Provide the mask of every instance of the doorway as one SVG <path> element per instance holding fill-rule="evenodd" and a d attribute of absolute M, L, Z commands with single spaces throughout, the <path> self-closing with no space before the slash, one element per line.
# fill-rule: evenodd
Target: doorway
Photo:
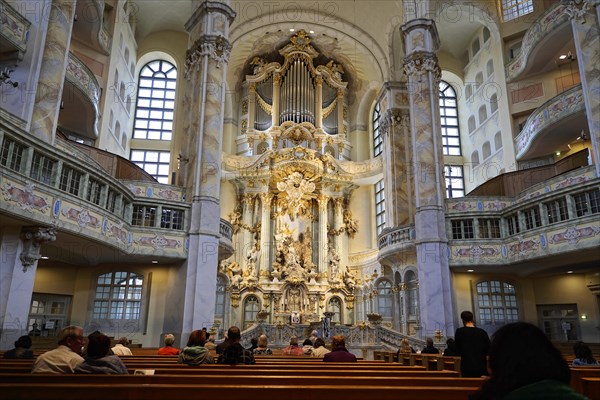
<path fill-rule="evenodd" d="M 71 296 L 36 293 L 33 293 L 31 302 L 27 328 L 30 336 L 56 336 L 69 320 L 70 307 L 71 301 Z"/>

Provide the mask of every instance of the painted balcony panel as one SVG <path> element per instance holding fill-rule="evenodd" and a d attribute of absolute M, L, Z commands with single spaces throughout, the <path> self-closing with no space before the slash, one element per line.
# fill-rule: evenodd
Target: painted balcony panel
<path fill-rule="evenodd" d="M 104 0 L 89 0 L 87 1 L 81 1 L 77 2 L 76 9 L 77 20 L 73 27 L 73 39 L 74 39 L 96 50 L 105 55 L 110 55 L 111 38 L 110 34 L 106 29 L 103 19 L 105 4 Z"/>
<path fill-rule="evenodd" d="M 575 140 L 582 130 L 588 130 L 584 113 L 585 107 L 582 89 L 581 85 L 577 85 L 549 100 L 537 109 L 529 116 L 523 129 L 515 139 L 515 148 L 518 161 L 552 154 L 555 150 Z"/>
<path fill-rule="evenodd" d="M 100 87 L 94 75 L 85 64 L 72 53 L 69 53 L 69 58 L 67 66 L 65 83 L 61 105 L 61 111 L 59 115 L 59 127 L 66 133 L 89 139 L 95 140 L 98 136 L 99 101 Z"/>
<path fill-rule="evenodd" d="M 4 62 L 11 61 L 15 64 L 22 60 L 27 48 L 27 42 L 31 23 L 16 10 L 12 7 L 4 0 L 0 0 L 0 58 Z"/>
<path fill-rule="evenodd" d="M 528 29 L 523 38 L 520 53 L 511 61 L 505 67 L 505 72 L 508 83 L 524 76 L 531 71 L 541 71 L 556 54 L 556 50 L 561 48 L 569 42 L 572 38 L 571 25 L 569 22 L 569 16 L 566 11 L 568 5 L 558 1 L 557 3 L 544 12 L 530 28 Z"/>

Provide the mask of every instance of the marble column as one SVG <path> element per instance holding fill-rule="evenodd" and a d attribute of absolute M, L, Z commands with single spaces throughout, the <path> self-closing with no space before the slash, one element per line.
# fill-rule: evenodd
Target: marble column
<path fill-rule="evenodd" d="M 34 136 L 46 142 L 53 144 L 55 140 L 56 131 L 62 98 L 70 45 L 76 5 L 76 0 L 53 0 L 49 10 L 45 14 L 48 24 L 46 38 L 37 85 L 30 132 Z"/>
<path fill-rule="evenodd" d="M 253 194 L 245 193 L 242 198 L 243 211 L 242 222 L 244 226 L 242 236 L 242 240 L 239 247 L 238 254 L 238 260 L 237 260 L 240 265 L 244 265 L 243 260 L 246 255 L 250 250 L 254 244 L 253 241 L 253 233 L 248 230 L 247 227 L 251 227 L 254 228 L 253 223 L 254 219 L 253 212 L 254 209 L 253 205 L 255 197 Z"/>
<path fill-rule="evenodd" d="M 600 7 L 600 1 L 596 0 L 570 1 L 565 11 L 570 15 L 582 88 L 592 147 L 592 158 L 596 171 L 596 176 L 600 176 L 600 75 L 598 75 L 598 65 L 600 65 L 600 39 L 599 35 Z"/>
<path fill-rule="evenodd" d="M 261 232 L 260 255 L 258 276 L 262 276 L 269 273 L 270 265 L 269 261 L 270 259 L 271 248 L 274 247 L 273 236 L 271 230 L 271 205 L 273 197 L 271 193 L 260 193 L 261 203 Z"/>
<path fill-rule="evenodd" d="M 55 240 L 55 231 L 51 228 L 27 227 L 21 231 L 17 228 L 5 228 L 2 233 L 0 245 L 0 290 L 0 350 L 7 350 L 13 348 L 14 341 L 20 336 L 27 334 L 29 312 L 38 261 L 40 257 L 40 247 L 42 243 Z"/>
<path fill-rule="evenodd" d="M 412 181 L 414 177 L 411 173 L 411 166 L 408 161 L 411 157 L 411 148 L 410 121 L 408 110 L 394 108 L 387 111 L 383 119 L 382 128 L 383 140 L 384 170 L 389 172 L 384 177 L 386 226 L 391 227 L 398 227 L 413 223 L 414 207 L 414 202 L 412 190 Z"/>
<path fill-rule="evenodd" d="M 316 92 L 315 90 L 316 103 L 315 108 L 316 112 L 315 123 L 315 127 L 318 129 L 322 129 L 322 117 L 323 115 L 322 110 L 323 110 L 322 91 L 323 79 L 320 75 L 315 78 Z"/>
<path fill-rule="evenodd" d="M 228 38 L 230 25 L 235 17 L 235 13 L 230 6 L 220 1 L 204 1 L 195 3 L 196 8 L 185 26 L 189 36 L 189 44 L 185 62 L 185 75 L 187 82 L 183 107 L 184 121 L 183 128 L 188 140 L 185 152 L 189 154 L 189 175 L 192 180 L 186 184 L 192 201 L 188 257 L 181 268 L 179 290 L 183 289 L 180 283 L 185 282 L 182 304 L 178 305 L 182 336 L 186 337 L 193 330 L 204 326 L 211 327 L 214 319 L 219 240 L 221 159 L 223 136 L 223 122 L 227 65 L 231 48 Z"/>
<path fill-rule="evenodd" d="M 334 240 L 335 248 L 340 256 L 340 261 L 339 270 L 340 274 L 344 272 L 343 264 L 347 262 L 347 252 L 344 252 L 343 243 L 343 236 L 346 233 L 338 233 L 342 230 L 343 222 L 343 198 L 339 197 L 334 199 L 334 228 L 336 231 L 336 235 Z"/>
<path fill-rule="evenodd" d="M 256 87 L 255 83 L 250 83 L 248 90 L 248 123 L 247 130 L 255 130 L 256 105 Z M 252 149 L 252 154 L 254 154 L 254 149 Z"/>
<path fill-rule="evenodd" d="M 322 194 L 318 196 L 319 223 L 318 242 L 319 255 L 318 260 L 318 274 L 324 274 L 327 278 L 328 270 L 327 260 L 328 250 L 328 233 L 327 224 L 328 220 L 327 205 L 330 197 Z"/>
<path fill-rule="evenodd" d="M 427 336 L 439 328 L 446 334 L 454 334 L 454 313 L 452 305 L 451 286 L 445 225 L 443 159 L 439 110 L 439 83 L 442 74 L 435 53 L 439 47 L 439 39 L 434 21 L 427 19 L 415 19 L 401 26 L 405 49 L 404 70 L 408 78 L 408 88 L 410 112 L 411 146 L 411 158 L 415 175 L 414 179 L 415 215 L 415 245 L 419 280 L 420 315 L 422 330 Z"/>
<path fill-rule="evenodd" d="M 282 79 L 280 73 L 273 73 L 273 88 L 272 113 L 271 118 L 272 116 L 272 127 L 279 126 L 279 117 L 280 95 L 280 91 L 281 83 Z"/>

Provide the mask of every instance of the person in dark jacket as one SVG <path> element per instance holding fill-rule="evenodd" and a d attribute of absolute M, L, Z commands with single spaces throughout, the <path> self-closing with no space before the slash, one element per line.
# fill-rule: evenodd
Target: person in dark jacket
<path fill-rule="evenodd" d="M 446 348 L 444 351 L 443 356 L 459 356 L 455 341 L 453 338 L 448 338 L 446 342 Z"/>
<path fill-rule="evenodd" d="M 345 339 L 343 335 L 339 335 L 332 338 L 332 352 L 328 353 L 323 356 L 323 362 L 357 362 L 356 356 L 348 351 L 345 346 Z"/>
<path fill-rule="evenodd" d="M 543 331 L 531 324 L 523 322 L 517 322 L 502 326 L 494 335 L 489 352 L 490 378 L 484 381 L 479 391 L 472 396 L 470 400 L 530 400 L 534 399 L 553 400 L 583 400 L 587 398 L 570 387 L 570 370 L 558 349 L 554 347 Z"/>
<path fill-rule="evenodd" d="M 433 345 L 433 340 L 431 337 L 427 337 L 426 340 L 426 345 L 421 352 L 423 354 L 439 354 L 439 350 Z"/>
<path fill-rule="evenodd" d="M 227 336 L 230 342 L 229 346 L 225 348 L 222 354 L 220 354 L 217 363 L 220 364 L 228 364 L 232 365 L 239 364 L 255 364 L 255 360 L 253 354 L 248 350 L 243 348 L 240 343 L 241 333 L 238 327 L 234 326 L 231 326 L 228 331 Z"/>
<path fill-rule="evenodd" d="M 30 349 L 32 345 L 32 341 L 29 336 L 25 335 L 18 338 L 18 340 L 14 342 L 15 348 L 8 351 L 3 354 L 3 358 L 8 359 L 33 359 L 33 351 Z"/>
<path fill-rule="evenodd" d="M 474 321 L 473 313 L 469 311 L 464 311 L 460 314 L 464 326 L 456 330 L 455 337 L 455 341 L 461 360 L 461 373 L 462 377 L 480 377 L 488 374 L 487 367 L 487 356 L 490 345 L 490 340 L 486 331 L 475 326 Z"/>
<path fill-rule="evenodd" d="M 118 356 L 114 355 L 110 352 L 111 346 L 111 339 L 100 331 L 96 331 L 88 336 L 88 342 L 86 356 L 84 362 L 78 365 L 74 371 L 77 374 L 128 374 L 128 370 Z"/>

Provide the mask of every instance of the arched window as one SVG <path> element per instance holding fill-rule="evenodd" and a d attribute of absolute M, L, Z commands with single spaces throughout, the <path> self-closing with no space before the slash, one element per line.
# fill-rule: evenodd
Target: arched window
<path fill-rule="evenodd" d="M 139 77 L 139 84 L 137 96 L 137 103 L 133 138 L 138 139 L 165 140 L 170 141 L 172 138 L 173 119 L 177 72 L 175 66 L 168 62 L 163 60 L 156 60 L 148 63 L 141 69 Z"/>
<path fill-rule="evenodd" d="M 125 49 L 124 56 L 126 65 L 127 64 L 129 63 L 129 59 L 130 55 L 129 48 L 126 47 Z"/>
<path fill-rule="evenodd" d="M 416 276 L 413 271 L 408 271 L 405 276 L 406 287 L 408 308 L 408 314 L 412 317 L 416 317 L 418 312 L 418 281 Z"/>
<path fill-rule="evenodd" d="M 329 300 L 328 305 L 328 311 L 332 312 L 333 314 L 331 318 L 331 322 L 335 322 L 339 324 L 343 323 L 342 322 L 342 303 L 339 297 L 333 297 Z"/>
<path fill-rule="evenodd" d="M 495 92 L 490 98 L 490 114 L 492 114 L 498 110 L 498 102 L 497 95 Z"/>
<path fill-rule="evenodd" d="M 383 179 L 375 183 L 375 192 L 376 224 L 376 228 L 377 234 L 381 233 L 385 226 L 386 221 L 385 216 L 385 202 L 384 183 Z"/>
<path fill-rule="evenodd" d="M 479 158 L 479 154 L 477 150 L 475 150 L 471 155 L 471 162 L 473 167 L 474 167 L 478 166 L 480 162 Z"/>
<path fill-rule="evenodd" d="M 95 296 L 93 304 L 92 319 L 131 320 L 138 320 L 140 317 L 142 298 L 143 276 L 133 272 L 123 271 L 111 272 L 99 275 L 96 281 Z"/>
<path fill-rule="evenodd" d="M 382 134 L 380 129 L 381 119 L 381 112 L 379 103 L 377 103 L 374 108 L 372 121 L 373 123 L 373 137 L 374 155 L 375 157 L 381 154 L 383 150 L 383 141 Z"/>
<path fill-rule="evenodd" d="M 120 137 L 121 131 L 120 123 L 118 120 L 115 125 L 114 132 L 115 137 L 118 138 Z"/>
<path fill-rule="evenodd" d="M 472 133 L 476 128 L 476 123 L 475 118 L 474 116 L 470 116 L 468 120 L 468 127 L 469 133 Z"/>
<path fill-rule="evenodd" d="M 478 282 L 476 286 L 477 293 L 478 319 L 480 324 L 485 325 L 501 325 L 518 321 L 519 315 L 515 286 L 508 282 L 496 280 Z"/>
<path fill-rule="evenodd" d="M 113 130 L 114 117 L 114 113 L 111 109 L 109 116 L 109 120 L 108 125 L 109 125 L 109 129 Z"/>
<path fill-rule="evenodd" d="M 215 319 L 223 320 L 225 315 L 226 287 L 226 282 L 224 277 L 218 274 L 216 284 L 216 289 L 215 312 Z"/>
<path fill-rule="evenodd" d="M 472 44 L 472 53 L 474 57 L 478 52 L 480 49 L 480 43 L 479 38 L 476 38 Z"/>
<path fill-rule="evenodd" d="M 509 21 L 511 20 L 527 14 L 533 12 L 533 0 L 521 0 L 517 1 L 513 0 L 502 0 L 501 2 L 502 18 L 503 22 Z"/>
<path fill-rule="evenodd" d="M 479 89 L 483 82 L 483 74 L 482 72 L 478 72 L 476 75 L 475 82 L 476 80 L 476 88 Z"/>
<path fill-rule="evenodd" d="M 503 146 L 501 133 L 500 131 L 496 133 L 494 137 L 495 149 L 496 151 L 502 148 Z"/>
<path fill-rule="evenodd" d="M 491 59 L 487 61 L 486 68 L 486 72 L 488 77 L 490 77 L 494 72 L 493 60 Z"/>
<path fill-rule="evenodd" d="M 126 148 L 127 144 L 127 136 L 125 132 L 123 132 L 121 139 L 121 146 L 124 148 Z"/>
<path fill-rule="evenodd" d="M 245 299 L 244 304 L 244 313 L 243 330 L 248 329 L 256 320 L 256 316 L 260 308 L 259 302 L 256 296 L 250 295 Z"/>
<path fill-rule="evenodd" d="M 387 318 L 392 318 L 392 285 L 388 280 L 383 280 L 377 285 L 377 289 L 378 295 L 377 294 L 378 308 L 378 313 L 382 315 L 382 317 Z"/>
<path fill-rule="evenodd" d="M 485 141 L 482 148 L 482 155 L 484 160 L 491 156 L 491 148 L 490 143 L 489 141 Z"/>
<path fill-rule="evenodd" d="M 481 125 L 487 118 L 487 110 L 485 105 L 482 105 L 479 109 L 478 113 L 479 115 L 479 124 Z"/>
<path fill-rule="evenodd" d="M 488 41 L 490 37 L 490 30 L 486 27 L 484 27 L 483 30 L 483 39 L 484 43 Z"/>
<path fill-rule="evenodd" d="M 465 99 L 469 99 L 472 95 L 472 86 L 471 84 L 467 84 L 465 87 Z"/>
<path fill-rule="evenodd" d="M 460 139 L 458 121 L 458 110 L 456 93 L 453 87 L 445 81 L 441 81 L 439 85 L 439 93 L 440 97 L 439 102 L 442 135 L 443 141 L 443 155 L 461 155 Z"/>
<path fill-rule="evenodd" d="M 118 92 L 117 92 L 119 85 L 119 72 L 116 68 L 113 83 L 113 88 L 115 92 L 115 96 L 118 96 Z"/>
<path fill-rule="evenodd" d="M 121 101 L 125 101 L 125 86 L 124 82 L 121 82 L 119 88 L 119 98 Z"/>

